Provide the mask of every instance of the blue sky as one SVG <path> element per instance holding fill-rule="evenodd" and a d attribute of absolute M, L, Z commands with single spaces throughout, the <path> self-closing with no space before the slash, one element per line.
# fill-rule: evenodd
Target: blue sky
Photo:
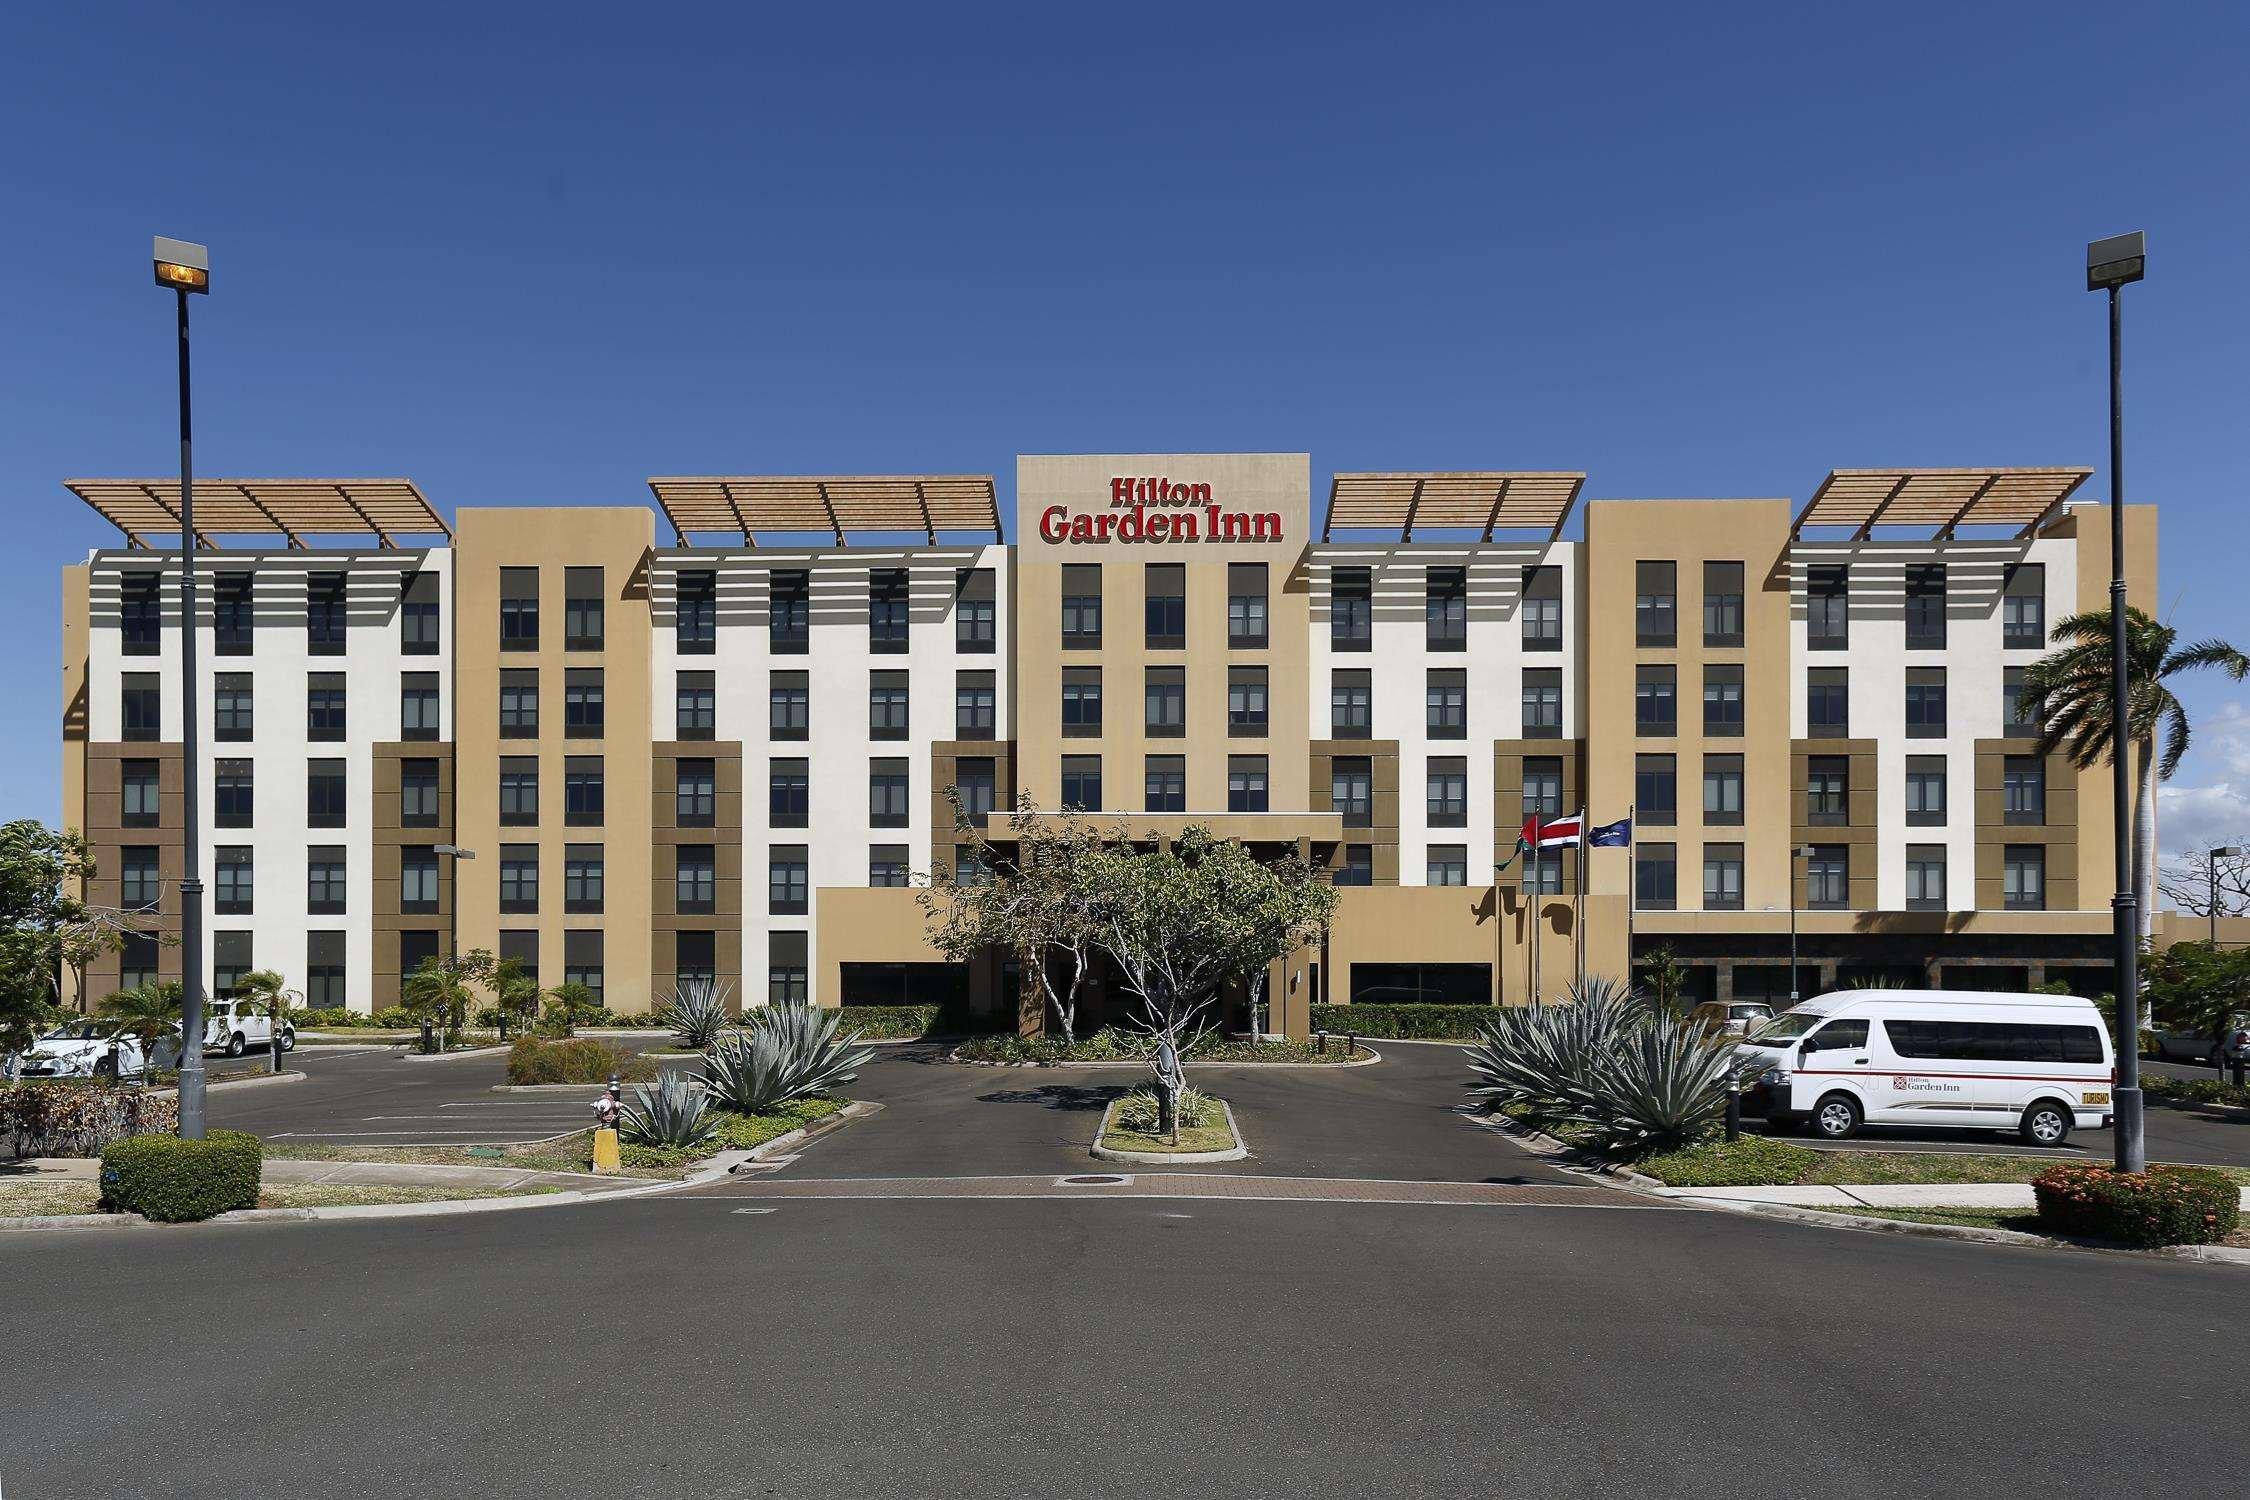
<path fill-rule="evenodd" d="M 2150 232 L 2152 279 L 2129 294 L 2129 496 L 2164 504 L 2163 605 L 2185 635 L 2250 636 L 2239 580 L 2241 392 L 2250 344 L 2244 284 L 2250 11 L 2181 5 L 2070 14 L 2071 7 L 1281 7 L 485 7 L 12 6 L 0 20 L 0 137 L 11 142 L 0 247 L 0 478 L 17 536 L 0 561 L 0 694 L 30 707 L 0 723 L 0 816 L 57 815 L 57 569 L 115 536 L 58 487 L 69 475 L 166 473 L 175 466 L 170 310 L 146 271 L 152 232 L 210 242 L 217 292 L 198 307 L 198 466 L 208 474 L 407 474 L 443 505 L 643 501 L 652 472 L 994 471 L 1007 491 L 1018 451 L 1309 450 L 1318 489 L 1333 468 L 1584 468 L 1590 496 L 1805 496 L 1831 466 L 2088 463 L 2106 496 L 2101 300 L 2081 291 L 2084 241 L 2135 226 Z M 2250 724 L 2241 689 L 2210 681 L 2189 696 L 2207 727 L 2169 802 L 2165 844 L 2250 831 Z"/>

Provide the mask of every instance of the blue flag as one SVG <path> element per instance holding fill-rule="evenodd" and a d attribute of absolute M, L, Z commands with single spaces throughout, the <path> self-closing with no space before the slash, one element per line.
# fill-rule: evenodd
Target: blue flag
<path fill-rule="evenodd" d="M 1629 847 L 1631 840 L 1631 819 L 1627 818 L 1610 824 L 1597 826 L 1590 831 L 1587 841 L 1588 847 Z"/>

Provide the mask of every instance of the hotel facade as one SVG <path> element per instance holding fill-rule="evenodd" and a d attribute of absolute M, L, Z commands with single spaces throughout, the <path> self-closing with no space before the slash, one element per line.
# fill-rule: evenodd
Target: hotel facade
<path fill-rule="evenodd" d="M 2016 696 L 2056 619 L 2107 605 L 2107 512 L 2072 500 L 2085 469 L 1836 470 L 1801 505 L 1779 499 L 1581 501 L 1581 473 L 1338 473 L 1316 531 L 1306 454 L 1022 456 L 1011 545 L 989 475 L 654 478 L 654 505 L 462 508 L 449 523 L 405 480 L 211 480 L 198 482 L 199 764 L 182 758 L 177 484 L 146 479 L 69 482 L 125 539 L 62 571 L 64 818 L 93 848 L 92 902 L 136 912 L 146 932 L 87 974 L 91 993 L 177 973 L 184 777 L 200 778 L 209 985 L 222 993 L 250 968 L 274 968 L 313 1005 L 384 1009 L 423 957 L 480 946 L 640 1011 L 691 975 L 725 980 L 743 1004 L 941 1002 L 1006 1013 L 1018 1002 L 1011 958 L 948 966 L 928 946 L 916 888 L 960 859 L 954 797 L 1000 837 L 1019 796 L 1152 844 L 1193 825 L 1316 862 L 1341 891 L 1330 929 L 1273 973 L 1273 1023 L 1301 1035 L 1320 1001 L 1519 1001 L 1668 949 L 1694 998 L 1785 998 L 1793 931 L 1803 992 L 1877 975 L 1956 987 L 2106 986 L 2112 856 L 2109 776 L 2040 755 Z M 1516 854 L 1525 819 L 1583 813 L 1589 826 L 1631 820 L 1629 845 Z M 2155 511 L 2128 508 L 2130 595 L 2154 599 Z"/>

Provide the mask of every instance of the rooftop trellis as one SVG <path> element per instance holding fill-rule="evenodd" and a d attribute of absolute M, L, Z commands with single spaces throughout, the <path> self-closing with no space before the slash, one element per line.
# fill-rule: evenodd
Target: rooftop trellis
<path fill-rule="evenodd" d="M 988 475 L 901 475 L 897 476 L 712 476 L 651 478 L 647 483 L 683 546 L 690 533 L 737 532 L 753 548 L 759 531 L 782 533 L 829 532 L 840 547 L 852 532 L 920 532 L 935 546 L 940 532 L 1002 533 L 993 478 Z"/>
<path fill-rule="evenodd" d="M 2032 536 L 2092 474 L 2089 468 L 1837 469 L 1829 474 L 1793 522 L 1793 538 L 1809 527 L 1854 528 L 1854 540 L 1868 540 L 1877 526 L 1931 529 L 1934 540 L 1950 540 L 1961 526 L 2015 526 L 2019 539 Z"/>
<path fill-rule="evenodd" d="M 230 535 L 280 535 L 291 548 L 306 548 L 308 537 L 374 536 L 383 548 L 397 548 L 397 537 L 451 536 L 450 529 L 412 481 L 404 479 L 213 479 L 195 481 L 195 532 L 199 547 L 216 547 L 215 537 Z M 151 536 L 179 536 L 183 530 L 180 485 L 176 479 L 67 479 L 64 486 L 126 535 L 129 547 L 148 548 Z"/>
<path fill-rule="evenodd" d="M 1426 472 L 1335 474 L 1322 536 L 1325 543 L 1336 529 L 1398 531 L 1402 542 L 1411 542 L 1416 528 L 1478 531 L 1483 541 L 1491 541 L 1495 531 L 1538 530 L 1558 538 L 1587 476 L 1573 472 Z"/>

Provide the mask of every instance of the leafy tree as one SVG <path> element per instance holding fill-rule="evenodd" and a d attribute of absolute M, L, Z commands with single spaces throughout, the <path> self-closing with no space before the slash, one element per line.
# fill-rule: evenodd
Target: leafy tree
<path fill-rule="evenodd" d="M 2250 1012 L 2250 948 L 2215 949 L 2207 942 L 2181 942 L 2142 956 L 2149 1002 L 2157 1018 L 2169 1026 L 2217 1041 L 2233 1017 Z"/>
<path fill-rule="evenodd" d="M 539 1028 L 542 1033 L 551 1037 L 566 1038 L 574 1035 L 576 1025 L 590 1022 L 601 1014 L 602 1008 L 591 987 L 576 981 L 566 981 L 547 990 L 548 1002 L 541 1014 Z"/>
<path fill-rule="evenodd" d="M 1684 1009 L 1681 1002 L 1686 980 L 1686 970 L 1668 944 L 1661 944 L 1651 950 L 1638 966 L 1641 991 L 1647 996 L 1653 1012 L 1666 1017 L 1678 1018 Z"/>
<path fill-rule="evenodd" d="M 161 1064 L 158 1046 L 173 1037 L 182 1023 L 183 987 L 180 981 L 153 981 L 110 993 L 99 1005 L 98 1014 L 116 1023 L 116 1035 L 138 1038 L 142 1046 L 144 1076 L 148 1067 Z"/>
<path fill-rule="evenodd" d="M 490 986 L 496 964 L 491 950 L 477 948 L 461 954 L 428 956 L 402 983 L 402 998 L 407 1009 L 425 1018 L 438 1029 L 438 1049 L 442 1051 L 459 1043 L 474 996 L 473 986 Z"/>
<path fill-rule="evenodd" d="M 1322 927 L 1331 920 L 1338 900 L 1335 890 L 1305 861 L 1286 857 L 1263 866 L 1272 879 L 1247 902 L 1231 911 L 1229 928 L 1241 965 L 1234 978 L 1248 990 L 1250 1028 L 1253 1034 L 1263 1034 L 1261 1019 L 1266 984 L 1272 962 L 1316 940 Z"/>
<path fill-rule="evenodd" d="M 261 969 L 244 974 L 237 982 L 235 992 L 236 998 L 253 1001 L 266 1009 L 271 1022 L 269 1049 L 272 1071 L 279 1072 L 284 1028 L 288 1023 L 293 1006 L 293 992 L 285 988 L 283 976 L 275 970 Z"/>
<path fill-rule="evenodd" d="M 527 1034 L 532 1030 L 538 1011 L 542 992 L 537 980 L 529 973 L 520 959 L 512 957 L 497 961 L 493 968 L 490 983 L 505 1031 L 508 1020 L 513 1019 L 519 1032 Z"/>
<path fill-rule="evenodd" d="M 71 832 L 55 832 L 36 820 L 18 820 L 0 826 L 0 1054 L 27 1047 L 59 996 L 58 934 L 83 916 L 84 906 L 71 890 L 94 873 L 82 838 Z"/>
<path fill-rule="evenodd" d="M 2250 675 L 2250 655 L 2224 641 L 2210 638 L 2183 649 L 2176 646 L 2176 632 L 2131 605 L 2126 609 L 2128 716 L 2123 734 L 2136 753 L 2134 808 L 2134 882 L 2142 943 L 2149 941 L 2154 919 L 2155 856 L 2154 783 L 2171 778 L 2189 746 L 2192 730 L 2186 711 L 2167 682 L 2190 671 L 2215 667 L 2237 682 Z M 2051 637 L 2058 647 L 2027 669 L 2023 714 L 2043 726 L 2038 748 L 2042 757 L 2063 750 L 2077 770 L 2116 762 L 2118 734 L 2114 711 L 2110 610 L 2073 613 L 2055 626 Z"/>

